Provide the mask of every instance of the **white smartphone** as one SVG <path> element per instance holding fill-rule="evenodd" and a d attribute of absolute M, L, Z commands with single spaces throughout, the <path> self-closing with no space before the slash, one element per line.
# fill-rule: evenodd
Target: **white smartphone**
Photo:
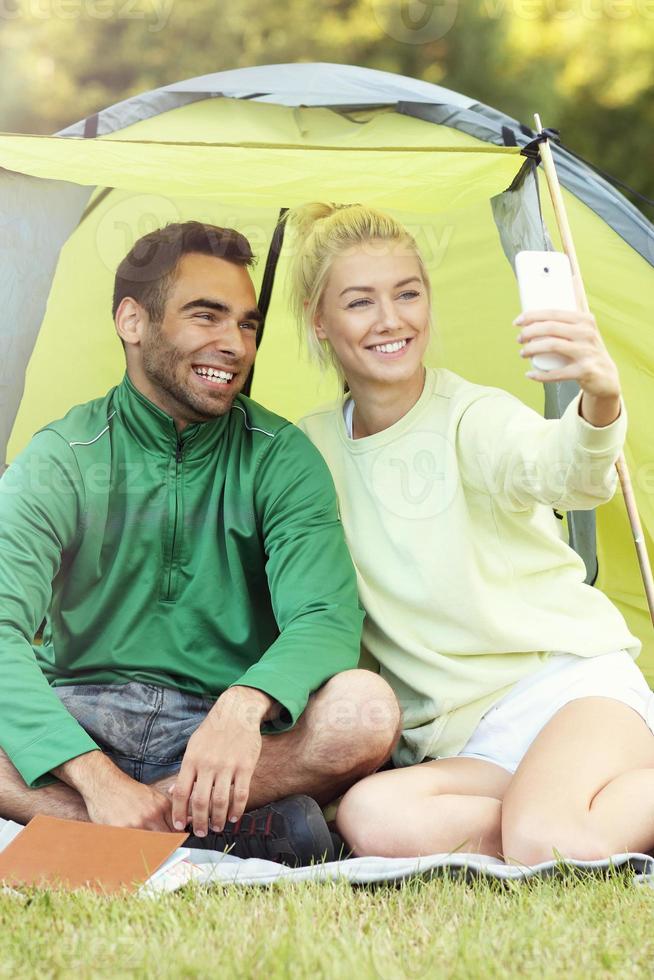
<path fill-rule="evenodd" d="M 568 311 L 576 311 L 577 307 L 570 264 L 567 254 L 551 251 L 521 251 L 516 255 L 515 266 L 522 312 L 529 312 L 542 309 L 550 309 Z M 539 371 L 547 371 L 563 368 L 569 363 L 569 359 L 560 354 L 537 354 L 531 360 L 533 368 Z"/>

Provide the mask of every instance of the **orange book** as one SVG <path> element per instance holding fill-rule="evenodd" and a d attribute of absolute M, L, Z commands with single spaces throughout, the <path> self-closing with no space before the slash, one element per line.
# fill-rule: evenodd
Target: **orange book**
<path fill-rule="evenodd" d="M 0 854 L 0 880 L 8 885 L 31 885 L 41 887 L 56 887 L 72 890 L 82 887 L 89 887 L 101 893 L 134 892 L 182 845 L 189 835 L 185 833 L 167 833 L 117 827 L 37 815 Z"/>

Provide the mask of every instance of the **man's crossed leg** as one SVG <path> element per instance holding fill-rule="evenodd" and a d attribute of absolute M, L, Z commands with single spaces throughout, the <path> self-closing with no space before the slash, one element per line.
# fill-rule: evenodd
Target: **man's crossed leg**
<path fill-rule="evenodd" d="M 288 731 L 260 737 L 260 748 L 247 784 L 247 794 L 239 804 L 236 794 L 244 782 L 232 765 L 219 772 L 209 787 L 201 767 L 191 763 L 192 746 L 210 745 L 213 737 L 218 753 L 253 755 L 247 734 L 259 728 L 234 712 L 212 713 L 212 701 L 144 684 L 62 687 L 55 689 L 68 709 L 103 749 L 69 761 L 54 771 L 60 781 L 41 788 L 29 788 L 4 754 L 0 753 L 0 815 L 24 824 L 37 814 L 164 831 L 187 825 L 201 838 L 211 830 L 220 831 L 232 817 L 295 794 L 306 794 L 323 806 L 386 762 L 400 732 L 400 711 L 392 690 L 379 676 L 369 671 L 356 669 L 338 673 L 313 694 L 295 726 Z"/>

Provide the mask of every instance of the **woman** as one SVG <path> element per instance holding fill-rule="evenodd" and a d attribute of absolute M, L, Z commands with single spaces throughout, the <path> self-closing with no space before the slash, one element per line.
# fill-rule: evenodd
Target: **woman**
<path fill-rule="evenodd" d="M 337 828 L 357 855 L 403 856 L 460 850 L 504 857 L 505 861 L 534 864 L 557 856 L 587 860 L 654 847 L 654 696 L 634 662 L 641 646 L 607 596 L 584 584 L 584 564 L 562 539 L 554 510 L 587 509 L 609 500 L 615 488 L 614 465 L 627 429 L 617 371 L 589 315 L 545 311 L 517 318 L 522 357 L 542 352 L 566 353 L 571 363 L 560 372 L 528 372 L 535 381 L 575 379 L 582 389 L 560 420 L 546 421 L 505 392 L 472 384 L 444 369 L 425 369 L 422 362 L 430 335 L 430 283 L 415 241 L 393 218 L 361 206 L 307 205 L 290 215 L 299 239 L 291 272 L 293 302 L 314 356 L 334 364 L 348 387 L 345 401 L 311 413 L 300 424 L 327 460 L 336 484 L 344 528 L 357 570 L 365 613 L 363 657 L 391 683 L 403 708 L 404 730 L 393 760 L 399 768 L 366 777 L 345 795 L 337 814 Z"/>

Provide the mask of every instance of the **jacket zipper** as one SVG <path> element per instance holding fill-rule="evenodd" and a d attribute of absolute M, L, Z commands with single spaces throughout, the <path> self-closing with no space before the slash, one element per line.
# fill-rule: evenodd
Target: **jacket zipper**
<path fill-rule="evenodd" d="M 172 538 L 168 574 L 168 582 L 166 598 L 169 602 L 172 597 L 172 580 L 177 532 L 178 509 L 179 510 L 178 502 L 179 490 L 178 492 L 179 469 L 182 462 L 183 450 L 183 444 L 178 435 L 176 444 L 175 457 L 175 497 Z"/>

